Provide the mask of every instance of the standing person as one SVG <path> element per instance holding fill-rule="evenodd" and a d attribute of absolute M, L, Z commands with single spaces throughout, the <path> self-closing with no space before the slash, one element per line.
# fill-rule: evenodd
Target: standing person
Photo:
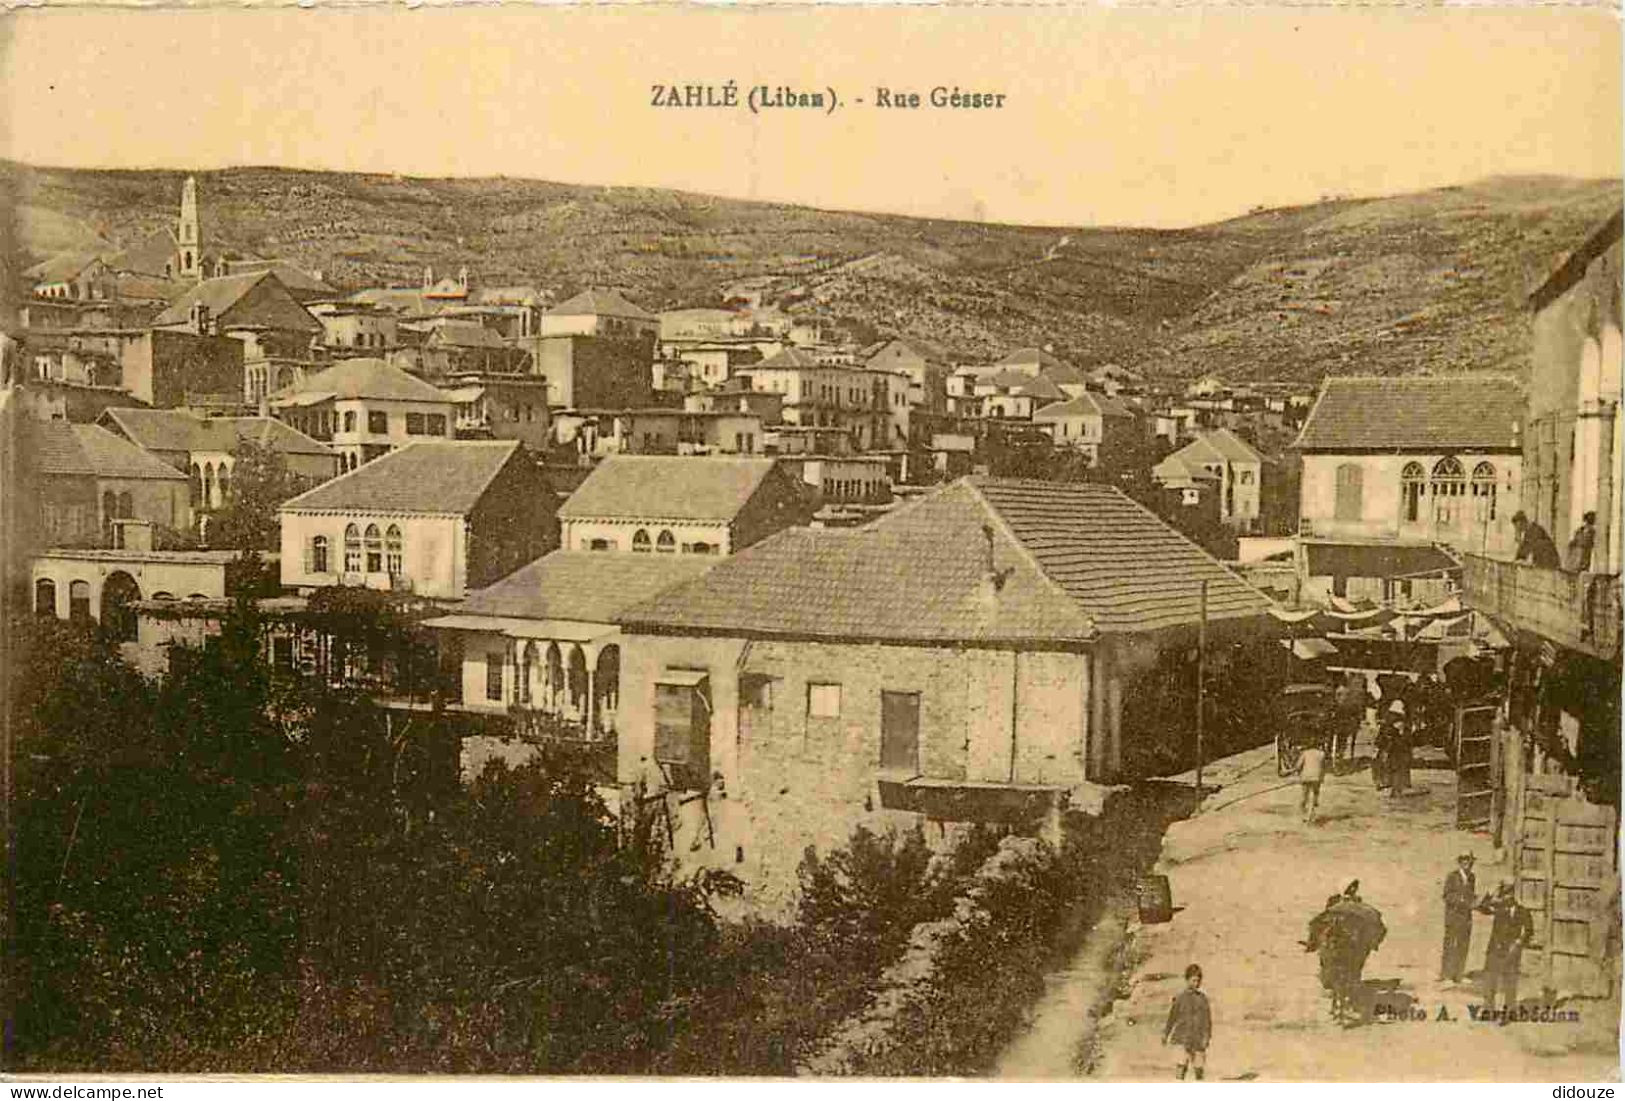
<path fill-rule="evenodd" d="M 1596 512 L 1589 511 L 1584 514 L 1582 524 L 1573 534 L 1568 545 L 1567 568 L 1570 572 L 1588 572 L 1590 569 L 1596 534 Z"/>
<path fill-rule="evenodd" d="M 1533 921 L 1529 910 L 1517 902 L 1513 882 L 1502 880 L 1493 900 L 1487 899 L 1478 909 L 1493 915 L 1493 923 L 1485 960 L 1486 1007 L 1493 1010 L 1496 1004 L 1497 994 L 1501 995 L 1504 1008 L 1509 1010 L 1516 1005 L 1523 947 L 1533 938 Z"/>
<path fill-rule="evenodd" d="M 1560 569 L 1562 564 L 1553 539 L 1538 522 L 1531 522 L 1524 511 L 1518 510 L 1512 517 L 1514 532 L 1518 540 L 1515 552 L 1515 561 L 1527 561 L 1536 566 L 1545 569 Z"/>
<path fill-rule="evenodd" d="M 1317 812 L 1326 760 L 1324 739 L 1318 739 L 1305 744 L 1299 754 L 1297 765 L 1301 789 L 1300 811 L 1305 823 L 1312 823 Z"/>
<path fill-rule="evenodd" d="M 1440 980 L 1458 984 L 1462 978 L 1469 950 L 1472 928 L 1472 914 L 1478 898 L 1473 870 L 1474 858 L 1471 853 L 1462 853 L 1457 860 L 1457 865 L 1445 878 L 1443 889 L 1445 915 Z"/>
<path fill-rule="evenodd" d="M 1171 1006 L 1163 1038 L 1164 1045 L 1172 1042 L 1184 1048 L 1185 1057 L 1177 1066 L 1177 1079 L 1184 1080 L 1188 1067 L 1194 1067 L 1196 1080 L 1203 1080 L 1205 1073 L 1205 1055 L 1212 1031 L 1211 1010 L 1207 997 L 1200 989 L 1202 982 L 1202 969 L 1194 962 L 1185 969 L 1186 988 L 1177 995 Z"/>
<path fill-rule="evenodd" d="M 1397 709 L 1397 720 L 1393 725 L 1390 742 L 1388 776 L 1392 796 L 1402 796 L 1409 790 L 1412 759 L 1412 730 L 1409 716 L 1404 701 L 1396 700 L 1390 709 Z"/>
<path fill-rule="evenodd" d="M 1363 679 L 1357 682 L 1358 674 L 1350 672 L 1339 684 L 1334 693 L 1334 705 L 1336 720 L 1333 750 L 1333 761 L 1352 760 L 1359 727 L 1363 721 L 1367 699 Z"/>

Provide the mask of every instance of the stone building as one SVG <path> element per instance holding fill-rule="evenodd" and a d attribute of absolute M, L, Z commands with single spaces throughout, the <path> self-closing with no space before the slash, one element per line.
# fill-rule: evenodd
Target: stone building
<path fill-rule="evenodd" d="M 1210 639 L 1267 630 L 1269 600 L 1117 490 L 1103 486 L 970 478 L 944 488 L 859 529 L 785 531 L 623 614 L 618 757 L 621 784 L 674 793 L 675 850 L 687 860 L 736 870 L 768 905 L 794 887 L 794 868 L 805 846 L 838 847 L 856 825 L 999 822 L 1035 830 L 1065 809 L 1098 808 L 1103 785 L 1131 777 L 1144 766 L 1148 744 L 1178 737 L 1151 704 L 1172 695 L 1161 678 L 1170 662 L 1183 667 L 1193 644 L 1205 581 Z"/>
<path fill-rule="evenodd" d="M 730 555 L 788 526 L 808 521 L 811 511 L 809 498 L 773 459 L 724 456 L 668 456 L 618 455 L 603 460 L 558 510 L 564 549 L 630 553 Z"/>
<path fill-rule="evenodd" d="M 539 466 L 517 441 L 434 441 L 415 442 L 285 502 L 281 508 L 281 584 L 296 589 L 345 585 L 387 590 L 453 602 L 558 546 L 555 498 Z"/>

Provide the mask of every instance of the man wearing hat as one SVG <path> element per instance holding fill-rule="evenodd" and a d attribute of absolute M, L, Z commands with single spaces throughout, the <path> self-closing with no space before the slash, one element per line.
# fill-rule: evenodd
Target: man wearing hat
<path fill-rule="evenodd" d="M 1457 857 L 1456 867 L 1449 872 L 1444 880 L 1443 893 L 1445 910 L 1443 944 L 1440 974 L 1440 980 L 1458 984 L 1463 977 L 1471 939 L 1473 911 L 1478 898 L 1473 870 L 1474 858 L 1469 851 Z"/>

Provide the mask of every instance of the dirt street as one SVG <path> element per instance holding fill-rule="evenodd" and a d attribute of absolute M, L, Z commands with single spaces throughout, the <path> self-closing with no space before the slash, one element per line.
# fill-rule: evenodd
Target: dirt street
<path fill-rule="evenodd" d="M 1476 853 L 1479 892 L 1491 891 L 1503 873 L 1486 838 L 1453 829 L 1455 774 L 1419 760 L 1412 795 L 1393 803 L 1377 795 L 1367 771 L 1327 777 L 1318 823 L 1305 826 L 1299 818 L 1297 784 L 1269 790 L 1281 783 L 1267 747 L 1225 761 L 1214 778 L 1225 784 L 1197 816 L 1170 827 L 1157 869 L 1170 876 L 1176 915 L 1167 925 L 1131 926 L 1129 994 L 1101 1021 L 1089 1045 L 1081 1022 L 1071 1049 L 1056 1041 L 1046 1067 L 1033 1060 L 1013 1070 L 1020 1077 L 1074 1077 L 1080 1050 L 1089 1051 L 1088 1076 L 1113 1080 L 1171 1079 L 1175 1052 L 1159 1043 L 1167 1011 L 1189 962 L 1202 965 L 1215 1020 L 1207 1074 L 1211 1080 L 1544 1080 L 1579 1082 L 1618 1079 L 1618 1002 L 1574 1001 L 1580 1023 L 1474 1023 L 1468 1009 L 1480 1001 L 1476 986 L 1450 987 L 1437 982 L 1442 926 L 1441 881 L 1463 849 Z M 1424 1017 L 1345 1028 L 1333 1023 L 1318 980 L 1316 958 L 1300 946 L 1310 916 L 1355 878 L 1365 899 L 1382 910 L 1390 933 L 1364 969 L 1367 980 L 1394 980 Z M 1481 968 L 1490 918 L 1475 918 L 1469 971 Z"/>

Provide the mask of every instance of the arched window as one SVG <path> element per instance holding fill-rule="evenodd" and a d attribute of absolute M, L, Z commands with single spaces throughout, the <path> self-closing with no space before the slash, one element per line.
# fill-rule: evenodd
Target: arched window
<path fill-rule="evenodd" d="M 1476 523 L 1490 523 L 1497 519 L 1497 473 L 1494 465 L 1486 461 L 1478 463 L 1473 470 L 1470 487 L 1473 507 L 1473 517 Z"/>
<path fill-rule="evenodd" d="M 1433 504 L 1434 521 L 1436 525 L 1446 527 L 1454 526 L 1460 517 L 1461 500 L 1466 490 L 1465 472 L 1460 462 L 1452 457 L 1445 457 L 1433 467 L 1430 488 Z"/>
<path fill-rule="evenodd" d="M 536 645 L 528 641 L 522 644 L 521 655 L 517 670 L 517 688 L 518 703 L 522 706 L 527 706 L 531 703 L 532 689 L 532 678 L 536 663 Z"/>
<path fill-rule="evenodd" d="M 213 464 L 205 464 L 203 468 L 202 491 L 203 501 L 203 508 L 214 508 L 217 502 L 214 469 Z"/>
<path fill-rule="evenodd" d="M 318 573 L 327 573 L 329 568 L 329 542 L 326 536 L 318 535 L 311 540 L 311 563 L 309 572 Z"/>
<path fill-rule="evenodd" d="M 174 594 L 164 591 L 160 591 L 152 594 L 151 599 L 155 601 L 159 601 L 163 602 L 176 600 Z"/>
<path fill-rule="evenodd" d="M 102 587 L 100 619 L 103 628 L 117 642 L 135 642 L 138 637 L 138 622 L 133 604 L 142 598 L 137 584 L 129 574 L 122 571 L 116 571 L 107 578 Z"/>
<path fill-rule="evenodd" d="M 378 573 L 383 571 L 382 542 L 380 532 L 376 525 L 369 524 L 364 533 L 365 555 L 365 572 L 370 573 Z"/>
<path fill-rule="evenodd" d="M 547 701 L 551 709 L 557 710 L 564 688 L 564 677 L 562 656 L 556 643 L 550 643 L 547 650 L 546 661 L 546 687 Z"/>
<path fill-rule="evenodd" d="M 398 526 L 391 524 L 385 533 L 386 570 L 391 577 L 400 577 L 403 572 L 403 552 L 401 532 Z"/>
<path fill-rule="evenodd" d="M 46 578 L 40 578 L 35 585 L 35 604 L 34 609 L 37 614 L 43 615 L 56 616 L 56 586 L 53 580 Z"/>
<path fill-rule="evenodd" d="M 651 550 L 650 537 L 647 531 L 640 528 L 635 533 L 632 540 L 632 548 L 635 553 L 647 553 Z"/>
<path fill-rule="evenodd" d="M 218 480 L 219 493 L 221 502 L 223 505 L 229 500 L 230 480 L 231 477 L 229 468 L 222 464 L 219 469 Z"/>
<path fill-rule="evenodd" d="M 1341 521 L 1357 521 L 1363 517 L 1363 467 L 1357 463 L 1344 463 L 1337 467 L 1335 473 L 1335 492 L 1334 519 Z"/>
<path fill-rule="evenodd" d="M 344 537 L 344 569 L 346 573 L 360 573 L 362 566 L 362 557 L 360 533 L 357 525 L 352 523 L 346 526 Z"/>
<path fill-rule="evenodd" d="M 661 553 L 675 553 L 676 543 L 673 533 L 669 530 L 662 530 L 657 540 L 657 550 Z"/>
<path fill-rule="evenodd" d="M 1421 463 L 1409 462 L 1402 470 L 1401 479 L 1402 521 L 1408 523 L 1415 523 L 1421 519 L 1421 503 L 1425 482 L 1425 473 Z"/>

